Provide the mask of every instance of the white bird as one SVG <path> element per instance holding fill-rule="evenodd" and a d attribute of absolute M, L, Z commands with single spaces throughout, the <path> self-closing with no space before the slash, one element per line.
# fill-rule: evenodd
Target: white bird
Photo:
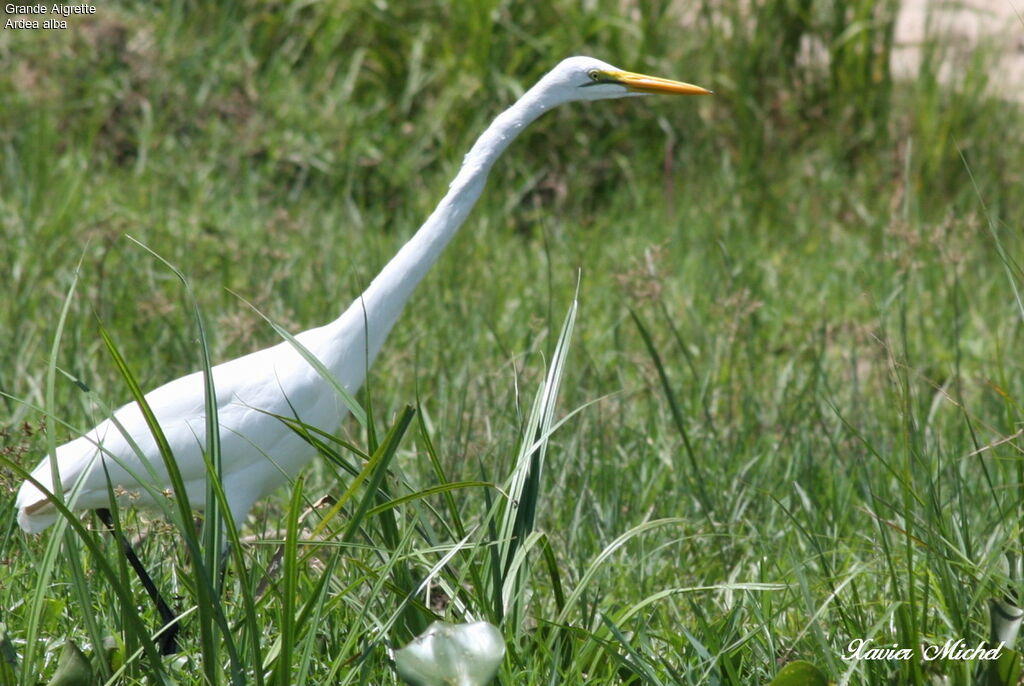
<path fill-rule="evenodd" d="M 542 113 L 569 101 L 612 99 L 650 93 L 697 95 L 711 92 L 690 84 L 628 72 L 593 58 L 579 56 L 565 59 L 494 120 L 472 147 L 443 199 L 423 225 L 381 271 L 361 296 L 335 321 L 295 336 L 350 393 L 356 391 L 415 287 L 438 258 L 479 198 L 491 167 L 515 137 Z M 234 522 L 241 523 L 255 502 L 294 477 L 315 455 L 313 448 L 273 415 L 297 416 L 302 422 L 328 431 L 336 428 L 347 410 L 335 391 L 288 341 L 212 367 L 220 432 L 223 487 Z M 109 506 L 108 480 L 115 493 L 131 495 L 133 504 L 154 506 L 153 498 L 136 478 L 145 479 L 158 495 L 172 486 L 156 443 L 138 405 L 133 401 L 80 437 L 55 449 L 61 488 L 68 494 L 79 484 L 75 509 L 101 509 Z M 203 373 L 197 372 L 166 383 L 145 396 L 170 444 L 192 507 L 199 509 L 205 503 L 207 470 L 203 457 L 206 430 Z M 26 532 L 41 532 L 60 516 L 52 503 L 52 470 L 48 456 L 30 474 L 46 491 L 27 480 L 21 485 L 16 502 L 18 522 Z"/>

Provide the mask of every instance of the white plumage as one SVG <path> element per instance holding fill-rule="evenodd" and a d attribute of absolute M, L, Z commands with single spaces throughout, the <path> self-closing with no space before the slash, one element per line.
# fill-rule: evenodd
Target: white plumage
<path fill-rule="evenodd" d="M 492 165 L 516 135 L 546 110 L 568 101 L 610 99 L 646 93 L 706 94 L 710 91 L 688 84 L 626 72 L 588 56 L 565 59 L 490 124 L 471 149 L 444 198 L 423 225 L 372 282 L 365 292 L 333 323 L 298 334 L 296 338 L 320 360 L 349 392 L 356 391 L 412 292 L 436 260 L 477 201 Z M 334 430 L 347 410 L 333 389 L 288 341 L 213 367 L 220 432 L 223 485 L 234 520 L 240 523 L 256 501 L 292 478 L 315 454 L 308 444 L 271 414 L 293 416 L 324 430 Z M 80 437 L 57 448 L 57 465 L 63 490 L 68 493 L 80 481 L 75 509 L 95 509 L 109 506 L 107 473 L 114 491 L 138 505 L 154 504 L 142 481 L 160 493 L 171 485 L 157 446 L 136 402 L 117 409 L 113 417 L 125 429 L 123 434 L 109 418 Z M 200 371 L 169 382 L 145 395 L 172 449 L 193 508 L 205 503 L 207 473 L 202 454 L 206 432 L 203 375 Z M 27 480 L 19 490 L 16 503 L 19 525 L 28 532 L 40 532 L 59 517 L 47 494 Z M 52 491 L 52 469 L 47 457 L 33 471 L 31 476 Z"/>

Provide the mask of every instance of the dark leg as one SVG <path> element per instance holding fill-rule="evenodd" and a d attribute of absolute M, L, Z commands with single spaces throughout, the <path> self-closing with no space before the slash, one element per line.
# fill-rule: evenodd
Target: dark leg
<path fill-rule="evenodd" d="M 178 618 L 166 603 L 146 570 L 129 543 L 115 526 L 112 516 L 107 508 L 96 509 L 97 515 L 118 542 L 123 552 L 157 609 L 165 629 L 159 638 L 159 647 L 162 655 L 171 655 L 178 653 L 177 636 L 179 629 Z"/>

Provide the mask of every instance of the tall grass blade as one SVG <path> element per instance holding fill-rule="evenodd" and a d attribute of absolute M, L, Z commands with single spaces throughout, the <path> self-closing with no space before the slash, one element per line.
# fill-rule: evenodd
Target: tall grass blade
<path fill-rule="evenodd" d="M 498 548 L 501 608 L 503 615 L 512 608 L 515 615 L 522 609 L 519 602 L 523 577 L 517 564 L 517 573 L 512 573 L 518 550 L 525 545 L 533 531 L 539 506 L 544 460 L 550 438 L 555 428 L 554 416 L 559 388 L 563 377 L 579 301 L 574 297 L 564 321 L 545 380 L 536 394 L 525 430 L 522 435 L 516 463 L 507 488 L 507 496 L 499 527 Z"/>
<path fill-rule="evenodd" d="M 212 573 L 214 584 L 200 592 L 200 603 L 209 602 L 217 606 L 220 614 L 224 612 L 220 600 L 223 592 L 221 566 L 226 563 L 224 538 L 225 520 L 232 517 L 224 493 L 219 498 L 217 492 L 222 485 L 223 466 L 221 456 L 218 404 L 207 337 L 203 317 L 191 286 L 183 273 L 170 262 L 141 242 L 128 235 L 128 238 L 160 262 L 175 275 L 183 287 L 191 305 L 194 321 L 197 329 L 204 386 L 205 446 L 203 457 L 207 472 L 204 515 L 202 534 L 205 569 Z M 204 622 L 201 626 L 202 639 L 205 647 L 204 661 L 219 666 L 219 641 L 214 628 L 217 624 Z M 231 633 L 225 632 L 223 637 L 231 658 L 233 683 L 242 684 L 244 672 Z M 196 577 L 198 589 L 202 584 L 202 578 Z M 244 564 L 240 571 L 244 575 Z"/>
<path fill-rule="evenodd" d="M 63 500 L 64 494 L 56 458 L 56 432 L 52 417 L 54 406 L 56 364 L 67 316 L 78 281 L 82 261 L 81 257 L 64 299 L 51 346 L 46 375 L 45 420 L 47 429 L 46 449 L 50 462 L 54 496 Z M 44 599 L 49 588 L 49 582 L 57 562 L 60 541 L 70 542 L 70 538 L 65 536 L 66 526 L 58 520 L 58 527 L 48 543 L 42 564 L 39 569 L 39 579 L 32 597 L 27 630 L 28 639 L 22 664 L 21 685 L 27 686 L 29 677 L 35 668 L 37 640 Z M 77 549 L 73 547 L 68 549 L 69 560 L 76 569 L 80 569 L 80 561 L 77 556 Z"/>
<path fill-rule="evenodd" d="M 216 572 L 207 567 L 205 552 L 193 529 L 191 515 L 192 510 L 181 474 L 169 444 L 135 377 L 105 328 L 100 326 L 99 333 L 139 408 L 156 443 L 171 482 L 177 514 L 175 523 L 190 553 L 197 597 L 198 617 L 203 658 L 203 669 L 210 684 L 220 683 L 222 672 L 221 666 L 216 658 L 219 652 L 217 634 L 227 637 L 229 632 L 222 605 L 216 594 L 216 584 L 213 577 Z M 229 640 L 229 654 L 233 664 L 232 681 L 237 685 L 241 684 L 241 668 L 232 644 Z"/>
<path fill-rule="evenodd" d="M 280 634 L 278 640 L 280 644 L 280 651 L 277 658 L 274 673 L 271 680 L 281 686 L 292 686 L 292 654 L 297 635 L 294 604 L 296 599 L 298 570 L 298 555 L 299 523 L 303 501 L 303 491 L 304 479 L 300 476 L 295 482 L 292 489 L 292 495 L 286 518 L 286 533 L 284 549 L 281 600 L 279 615 Z"/>
<path fill-rule="evenodd" d="M 713 510 L 713 502 L 706 489 L 707 477 L 703 469 L 699 466 L 696 455 L 690 440 L 686 424 L 660 355 L 647 328 L 636 311 L 630 308 L 630 313 L 633 320 L 655 365 L 663 391 L 668 402 L 673 420 L 683 442 L 686 455 L 689 461 L 691 470 L 689 482 L 704 510 L 704 514 L 709 518 Z"/>

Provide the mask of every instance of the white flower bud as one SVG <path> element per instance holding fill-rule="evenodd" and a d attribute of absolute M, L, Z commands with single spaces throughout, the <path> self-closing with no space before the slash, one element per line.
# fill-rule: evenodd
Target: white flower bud
<path fill-rule="evenodd" d="M 483 621 L 470 624 L 451 624 L 443 622 L 435 622 L 422 634 L 405 647 L 395 652 L 395 661 L 399 676 L 415 686 L 484 686 L 494 675 L 504 656 L 505 648 L 500 631 L 488 622 Z"/>

